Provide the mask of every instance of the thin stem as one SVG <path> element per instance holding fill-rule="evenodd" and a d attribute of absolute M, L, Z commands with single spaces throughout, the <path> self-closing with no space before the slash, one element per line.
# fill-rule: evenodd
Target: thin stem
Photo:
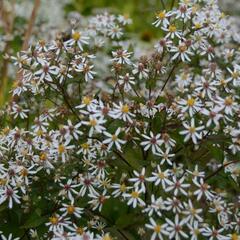
<path fill-rule="evenodd" d="M 220 167 L 214 172 L 208 176 L 207 177 L 206 176 L 204 180 L 206 181 L 213 177 L 214 176 L 218 173 L 223 169 L 229 165 L 232 164 L 239 162 L 240 162 L 240 160 L 235 160 L 230 162 L 229 162 L 225 164 Z"/>

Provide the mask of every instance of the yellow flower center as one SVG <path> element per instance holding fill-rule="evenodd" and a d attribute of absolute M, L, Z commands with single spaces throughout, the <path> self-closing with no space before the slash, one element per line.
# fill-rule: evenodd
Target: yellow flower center
<path fill-rule="evenodd" d="M 118 138 L 114 133 L 112 136 L 112 141 L 116 141 Z"/>
<path fill-rule="evenodd" d="M 195 102 L 195 99 L 193 98 L 191 98 L 187 100 L 187 105 L 191 107 L 194 106 Z"/>
<path fill-rule="evenodd" d="M 170 25 L 169 28 L 169 32 L 173 33 L 177 31 L 175 30 L 177 30 L 175 25 Z"/>
<path fill-rule="evenodd" d="M 232 240 L 238 240 L 239 238 L 238 234 L 234 233 L 233 233 L 231 237 Z"/>
<path fill-rule="evenodd" d="M 227 97 L 225 100 L 225 105 L 227 106 L 231 106 L 233 103 L 233 99 L 231 97 Z"/>
<path fill-rule="evenodd" d="M 83 104 L 88 105 L 91 103 L 91 98 L 86 96 L 82 98 L 84 99 L 82 100 Z"/>
<path fill-rule="evenodd" d="M 165 12 L 159 12 L 158 17 L 159 19 L 163 20 L 166 16 Z"/>
<path fill-rule="evenodd" d="M 178 47 L 180 52 L 182 53 L 186 51 L 187 50 L 187 46 L 184 44 L 182 44 Z"/>
<path fill-rule="evenodd" d="M 202 26 L 200 23 L 195 23 L 195 29 L 200 29 Z"/>
<path fill-rule="evenodd" d="M 82 146 L 81 147 L 86 150 L 89 149 L 89 144 L 88 143 L 84 143 L 80 145 Z"/>
<path fill-rule="evenodd" d="M 158 176 L 160 179 L 164 179 L 165 177 L 165 176 L 163 172 L 160 172 L 159 171 Z"/>
<path fill-rule="evenodd" d="M 132 198 L 138 198 L 139 197 L 139 193 L 137 191 L 133 191 L 131 194 Z"/>
<path fill-rule="evenodd" d="M 62 144 L 58 146 L 58 151 L 60 154 L 65 152 L 65 146 Z"/>
<path fill-rule="evenodd" d="M 68 215 L 69 214 L 73 214 L 75 210 L 75 207 L 73 205 L 69 205 L 67 208 Z"/>
<path fill-rule="evenodd" d="M 26 177 L 28 174 L 28 170 L 25 168 L 24 168 L 20 171 L 20 175 L 24 177 Z"/>
<path fill-rule="evenodd" d="M 195 127 L 191 127 L 190 126 L 189 131 L 191 134 L 195 133 L 196 130 Z"/>
<path fill-rule="evenodd" d="M 39 129 L 37 132 L 37 136 L 42 136 L 43 135 L 43 131 Z"/>
<path fill-rule="evenodd" d="M 121 109 L 122 112 L 124 113 L 128 113 L 129 112 L 129 108 L 128 105 L 123 105 Z"/>
<path fill-rule="evenodd" d="M 72 34 L 72 38 L 76 41 L 78 41 L 81 37 L 81 33 L 79 32 L 75 32 Z"/>
<path fill-rule="evenodd" d="M 109 234 L 105 234 L 102 239 L 103 240 L 112 240 L 112 238 Z"/>
<path fill-rule="evenodd" d="M 45 161 L 47 158 L 47 154 L 43 152 L 44 153 L 41 153 L 39 158 L 40 158 L 41 161 Z"/>
<path fill-rule="evenodd" d="M 159 233 L 160 233 L 161 229 L 161 225 L 156 225 L 154 228 L 154 232 Z"/>
<path fill-rule="evenodd" d="M 239 72 L 233 72 L 232 74 L 232 78 L 235 79 L 237 79 L 239 76 L 240 75 Z"/>
<path fill-rule="evenodd" d="M 76 233 L 80 235 L 83 235 L 84 231 L 85 230 L 81 227 L 79 227 L 76 229 Z"/>
<path fill-rule="evenodd" d="M 94 127 L 95 126 L 97 125 L 97 121 L 95 119 L 91 119 L 89 122 L 90 125 Z"/>
<path fill-rule="evenodd" d="M 7 181 L 6 179 L 0 179 L 0 186 L 2 186 L 6 185 Z"/>
<path fill-rule="evenodd" d="M 125 192 L 126 190 L 126 185 L 125 184 L 121 184 L 120 189 L 121 192 Z"/>
<path fill-rule="evenodd" d="M 49 222 L 50 221 L 52 225 L 57 225 L 58 223 L 58 219 L 59 221 L 58 217 L 54 216 L 53 216 L 49 218 Z"/>

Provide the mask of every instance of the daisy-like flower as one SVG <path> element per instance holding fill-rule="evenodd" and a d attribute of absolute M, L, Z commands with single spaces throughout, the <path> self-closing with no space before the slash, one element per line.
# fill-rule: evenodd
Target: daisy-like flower
<path fill-rule="evenodd" d="M 82 121 L 82 124 L 90 126 L 89 134 L 90 138 L 92 136 L 94 132 L 101 133 L 106 129 L 103 125 L 103 124 L 107 121 L 102 118 L 100 118 L 98 119 L 92 116 L 89 116 L 89 121 Z"/>
<path fill-rule="evenodd" d="M 155 200 L 155 196 L 153 193 L 151 196 L 151 204 L 146 207 L 143 211 L 144 213 L 148 213 L 149 214 L 147 215 L 151 217 L 155 212 L 160 218 L 162 215 L 161 211 L 164 210 L 165 210 L 165 205 L 164 200 L 160 197 L 156 199 Z"/>
<path fill-rule="evenodd" d="M 18 193 L 17 189 L 14 189 L 10 187 L 7 186 L 1 189 L 0 190 L 0 206 L 3 202 L 8 201 L 8 207 L 11 209 L 13 206 L 13 202 L 17 202 L 15 203 L 20 204 L 20 196 L 17 195 Z"/>
<path fill-rule="evenodd" d="M 183 177 L 179 179 L 178 180 L 176 176 L 173 176 L 171 184 L 165 189 L 166 192 L 173 191 L 174 195 L 174 196 L 178 195 L 179 192 L 184 195 L 187 196 L 188 196 L 187 191 L 186 193 L 185 188 L 189 188 L 190 184 L 186 183 L 184 183 L 185 178 L 183 175 Z"/>
<path fill-rule="evenodd" d="M 214 81 L 208 80 L 203 77 L 201 77 L 201 81 L 197 81 L 196 83 L 196 87 L 195 92 L 198 93 L 200 92 L 201 93 L 201 97 L 204 98 L 207 96 L 210 100 L 211 99 L 213 94 L 215 94 L 216 88 L 216 82 Z"/>
<path fill-rule="evenodd" d="M 188 204 L 184 202 L 184 205 L 185 209 L 182 213 L 186 215 L 186 222 L 190 222 L 190 224 L 194 224 L 193 223 L 195 220 L 199 222 L 202 222 L 203 220 L 201 216 L 198 214 L 202 213 L 202 209 L 198 209 L 194 208 L 192 201 L 189 198 L 188 203 Z"/>
<path fill-rule="evenodd" d="M 185 135 L 184 140 L 184 142 L 186 142 L 191 138 L 194 144 L 197 144 L 197 141 L 201 139 L 202 139 L 202 131 L 204 128 L 204 126 L 195 127 L 195 121 L 192 117 L 191 122 L 191 124 L 190 125 L 185 122 L 184 124 L 183 122 L 183 126 L 187 129 L 179 132 L 181 133 L 179 134 L 184 135 Z"/>
<path fill-rule="evenodd" d="M 169 38 L 174 39 L 176 37 L 180 39 L 182 38 L 182 34 L 181 32 L 177 30 L 177 28 L 174 24 L 170 24 L 170 25 L 163 27 L 162 26 L 162 30 L 166 31 L 167 33 L 165 37 L 167 39 Z"/>
<path fill-rule="evenodd" d="M 124 76 L 119 76 L 119 78 L 118 82 L 121 88 L 122 85 L 125 92 L 127 92 L 131 90 L 132 89 L 132 85 L 134 85 L 135 84 L 134 77 L 129 75 L 129 73 L 128 73 Z"/>
<path fill-rule="evenodd" d="M 69 200 L 74 201 L 73 193 L 74 194 L 76 194 L 77 196 L 78 192 L 76 190 L 77 187 L 79 187 L 79 184 L 73 184 L 71 179 L 69 179 L 66 184 L 60 183 L 60 185 L 62 188 L 62 189 L 59 193 L 60 196 L 67 196 Z"/>
<path fill-rule="evenodd" d="M 197 200 L 200 200 L 204 195 L 208 200 L 212 200 L 214 196 L 210 191 L 209 192 L 210 186 L 206 183 L 204 182 L 203 178 L 200 178 L 200 180 L 194 179 L 193 178 L 193 183 L 199 188 L 194 192 L 194 196 L 195 195 L 197 196 Z"/>
<path fill-rule="evenodd" d="M 146 224 L 146 227 L 149 229 L 153 230 L 153 233 L 151 237 L 151 240 L 159 239 L 162 240 L 164 239 L 163 235 L 168 236 L 169 234 L 169 233 L 166 229 L 167 225 L 166 223 L 162 224 L 157 224 L 153 218 L 150 218 L 150 224 Z"/>
<path fill-rule="evenodd" d="M 22 109 L 24 108 L 19 105 L 15 103 L 13 103 L 12 109 L 10 113 L 12 116 L 13 114 L 14 119 L 17 119 L 15 118 L 20 117 L 22 119 L 28 118 L 27 114 L 25 114 L 29 112 L 29 109 Z"/>
<path fill-rule="evenodd" d="M 136 208 L 137 206 L 138 205 L 142 207 L 145 206 L 145 202 L 140 198 L 140 196 L 142 192 L 143 191 L 139 190 L 136 188 L 137 189 L 133 189 L 131 193 L 127 193 L 123 194 L 123 197 L 127 199 L 128 199 L 127 205 L 132 205 L 133 208 Z"/>
<path fill-rule="evenodd" d="M 232 70 L 229 68 L 227 68 L 228 72 L 232 75 L 226 80 L 229 80 L 233 82 L 233 86 L 240 86 L 240 65 L 235 65 L 233 70 Z"/>
<path fill-rule="evenodd" d="M 150 136 L 148 136 L 144 134 L 141 135 L 147 140 L 141 142 L 140 145 L 144 147 L 144 151 L 146 151 L 151 148 L 151 149 L 154 155 L 155 154 L 161 152 L 160 146 L 162 145 L 163 141 L 161 138 L 161 134 L 154 135 L 153 132 L 150 132 Z"/>
<path fill-rule="evenodd" d="M 71 39 L 67 41 L 64 43 L 66 46 L 70 46 L 77 45 L 82 52 L 83 50 L 83 46 L 81 45 L 85 44 L 88 45 L 89 43 L 88 44 L 89 37 L 85 36 L 79 31 L 72 30 L 72 32 Z"/>
<path fill-rule="evenodd" d="M 103 144 L 107 144 L 108 145 L 108 149 L 110 149 L 115 145 L 118 150 L 121 151 L 121 145 L 125 143 L 126 143 L 126 141 L 121 139 L 119 139 L 118 135 L 120 134 L 121 130 L 120 126 L 115 132 L 114 134 L 111 134 L 105 131 L 104 134 L 108 138 L 103 141 Z"/>
<path fill-rule="evenodd" d="M 165 50 L 163 49 L 169 49 L 172 45 L 172 41 L 164 38 L 160 40 L 154 45 L 154 47 L 157 51 L 157 52 L 161 53 Z"/>
<path fill-rule="evenodd" d="M 147 181 L 154 182 L 155 186 L 159 186 L 157 185 L 161 184 L 163 189 L 165 189 L 167 185 L 171 185 L 172 183 L 169 179 L 170 174 L 171 176 L 169 169 L 167 169 L 164 171 L 163 172 L 158 164 L 157 169 L 158 171 L 157 172 L 153 172 L 152 174 L 153 176 L 146 179 L 149 180 Z"/>
<path fill-rule="evenodd" d="M 163 165 L 166 161 L 171 167 L 173 164 L 173 163 L 171 159 L 172 158 L 176 155 L 174 154 L 170 154 L 171 148 L 168 147 L 164 153 L 162 150 L 158 153 L 156 153 L 156 155 L 161 157 L 161 159 L 160 164 Z"/>
<path fill-rule="evenodd" d="M 194 54 L 189 50 L 189 46 L 184 42 L 179 41 L 179 44 L 176 48 L 175 46 L 171 47 L 170 52 L 174 53 L 174 54 L 171 59 L 174 60 L 178 58 L 179 56 L 183 62 L 187 62 L 186 61 L 190 62 L 191 60 L 189 56 Z"/>
<path fill-rule="evenodd" d="M 147 69 L 145 65 L 142 63 L 140 63 L 137 65 L 134 64 L 134 69 L 132 71 L 133 74 L 136 75 L 138 74 L 139 78 L 140 79 L 144 79 L 142 78 L 147 79 L 149 76 L 149 69 Z"/>
<path fill-rule="evenodd" d="M 39 81 L 42 82 L 44 80 L 49 81 L 47 82 L 52 82 L 53 80 L 52 75 L 54 76 L 58 74 L 59 72 L 59 68 L 56 66 L 50 66 L 49 62 L 48 62 L 44 60 L 40 59 L 39 61 L 41 65 L 41 68 L 37 71 L 35 72 L 35 76 L 38 77 L 39 77 Z"/>
<path fill-rule="evenodd" d="M 130 59 L 129 59 L 132 53 L 127 51 L 127 50 L 120 49 L 116 51 L 113 51 L 112 53 L 113 57 L 112 61 L 113 61 L 119 64 L 125 64 L 130 65 L 132 64 Z"/>
<path fill-rule="evenodd" d="M 105 189 L 102 194 L 101 194 L 97 192 L 92 193 L 94 192 L 92 192 L 88 194 L 88 197 L 92 199 L 93 200 L 88 201 L 89 204 L 93 205 L 93 210 L 99 209 L 99 211 L 101 211 L 104 203 L 107 202 L 105 201 L 111 197 L 107 195 L 106 196 L 107 192 Z"/>
<path fill-rule="evenodd" d="M 153 24 L 155 27 L 159 27 L 161 25 L 165 27 L 167 27 L 168 23 L 169 25 L 169 20 L 167 19 L 171 16 L 171 12 L 167 12 L 164 10 L 165 11 L 158 12 L 156 15 L 156 21 L 153 22 Z"/>
<path fill-rule="evenodd" d="M 231 115 L 231 117 L 234 113 L 234 112 L 238 110 L 238 105 L 234 98 L 235 97 L 230 96 L 226 96 L 225 99 L 224 99 L 220 97 L 219 96 L 216 102 L 217 103 L 216 110 L 220 112 L 220 111 L 224 110 L 224 111 L 227 115 Z"/>
<path fill-rule="evenodd" d="M 83 213 L 83 209 L 75 206 L 74 203 L 74 201 L 71 201 L 71 204 L 62 204 L 63 207 L 61 208 L 60 209 L 61 212 L 63 212 L 62 216 L 73 215 L 78 218 L 80 218 L 82 213 Z"/>
<path fill-rule="evenodd" d="M 126 25 L 128 25 L 132 23 L 132 19 L 130 18 L 128 14 L 123 14 L 125 15 L 119 15 L 117 18 L 117 19 L 119 22 L 120 23 L 125 26 Z"/>
<path fill-rule="evenodd" d="M 138 173 L 138 172 L 134 170 L 133 172 L 136 177 L 132 178 L 129 179 L 129 181 L 134 183 L 134 187 L 138 189 L 142 192 L 145 193 L 146 189 L 145 184 L 146 177 L 145 175 L 146 169 L 144 168 L 143 167 L 141 173 Z"/>
<path fill-rule="evenodd" d="M 72 149 L 74 149 L 75 146 L 73 145 L 69 145 L 70 141 L 70 139 L 69 139 L 64 142 L 55 141 L 53 145 L 54 147 L 52 151 L 49 151 L 54 154 L 55 154 L 59 157 L 61 158 L 62 162 L 66 162 L 68 158 L 68 151 Z"/>
<path fill-rule="evenodd" d="M 123 29 L 117 25 L 115 25 L 111 27 L 108 32 L 108 37 L 109 35 L 111 39 L 120 39 L 123 35 L 123 31 L 122 31 Z"/>
<path fill-rule="evenodd" d="M 187 225 L 190 231 L 191 240 L 197 240 L 199 239 L 199 235 L 203 235 L 202 234 L 204 230 L 204 228 L 199 226 L 199 222 L 197 221 L 195 221 L 191 224 L 188 223 Z"/>
<path fill-rule="evenodd" d="M 114 197 L 118 197 L 126 193 L 127 191 L 128 190 L 132 188 L 128 186 L 127 187 L 125 183 L 121 183 L 123 184 L 112 184 L 111 188 L 112 187 L 114 189 L 115 189 L 112 193 L 112 194 Z"/>
<path fill-rule="evenodd" d="M 174 222 L 167 218 L 166 219 L 166 223 L 167 221 L 168 225 L 166 229 L 169 233 L 169 239 L 171 239 L 180 240 L 181 238 L 182 237 L 187 239 L 188 237 L 188 235 L 184 232 L 183 231 L 183 227 L 185 224 L 185 219 L 179 220 L 179 215 L 177 214 L 176 213 Z"/>
<path fill-rule="evenodd" d="M 92 65 L 87 64 L 89 63 L 82 63 L 84 64 L 80 64 L 76 66 L 75 71 L 78 72 L 82 72 L 84 75 L 85 81 L 87 82 L 93 79 L 94 77 L 92 76 L 97 74 L 95 73 L 97 72 L 93 71 L 92 70 L 94 66 Z"/>
<path fill-rule="evenodd" d="M 205 115 L 208 119 L 207 123 L 206 124 L 207 127 L 209 127 L 213 124 L 215 124 L 215 126 L 219 126 L 219 122 L 220 120 L 223 116 L 223 115 L 219 113 L 217 108 L 215 107 L 210 110 L 209 110 L 205 108 L 201 110 L 201 113 Z"/>
<path fill-rule="evenodd" d="M 130 112 L 130 108 L 128 104 L 124 104 L 120 102 L 119 105 L 118 105 L 114 103 L 113 104 L 114 108 L 109 114 L 112 118 L 117 119 L 122 119 L 123 121 L 127 121 L 131 123 L 134 121 L 132 119 L 135 115 L 134 114 Z"/>
<path fill-rule="evenodd" d="M 224 230 L 224 228 L 218 229 L 216 229 L 213 225 L 212 228 L 208 227 L 205 228 L 202 234 L 203 236 L 208 237 L 209 240 L 216 240 L 214 239 L 221 240 L 229 240 L 229 237 L 227 236 L 225 236 L 221 234 Z"/>
<path fill-rule="evenodd" d="M 194 97 L 190 95 L 188 95 L 188 99 L 187 100 L 183 99 L 181 99 L 178 101 L 178 105 L 179 104 L 182 111 L 184 114 L 187 110 L 189 113 L 190 117 L 192 117 L 196 112 L 200 111 L 202 105 L 198 99 L 199 98 Z"/>

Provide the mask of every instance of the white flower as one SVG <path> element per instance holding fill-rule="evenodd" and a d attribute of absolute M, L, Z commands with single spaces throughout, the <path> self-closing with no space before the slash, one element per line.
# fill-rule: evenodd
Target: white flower
<path fill-rule="evenodd" d="M 18 192 L 17 189 L 13 189 L 10 187 L 7 186 L 1 189 L 0 190 L 0 206 L 3 202 L 8 201 L 8 207 L 11 209 L 13 206 L 13 202 L 17 202 L 15 203 L 20 204 L 20 196 L 17 195 Z"/>
<path fill-rule="evenodd" d="M 108 149 L 111 149 L 114 144 L 118 150 L 121 151 L 121 145 L 125 143 L 126 141 L 119 139 L 118 135 L 120 134 L 121 128 L 118 128 L 114 134 L 111 134 L 107 132 L 104 132 L 104 135 L 107 137 L 109 137 L 103 141 L 103 144 L 107 144 L 108 145 Z"/>
<path fill-rule="evenodd" d="M 142 192 L 141 190 L 135 189 L 130 193 L 125 193 L 124 192 L 123 197 L 128 199 L 127 205 L 132 205 L 134 209 L 135 208 L 138 206 L 136 205 L 139 205 L 142 207 L 145 206 L 145 202 L 140 198 L 140 196 Z"/>
<path fill-rule="evenodd" d="M 154 231 L 153 232 L 153 233 L 151 237 L 151 240 L 159 239 L 164 240 L 163 235 L 169 235 L 169 233 L 166 229 L 167 225 L 166 223 L 164 224 L 157 224 L 152 217 L 151 219 L 150 217 L 150 223 L 152 224 L 146 224 L 146 227 Z"/>
<path fill-rule="evenodd" d="M 153 132 L 150 132 L 150 136 L 148 136 L 144 134 L 141 135 L 146 139 L 146 140 L 140 143 L 140 145 L 144 147 L 144 151 L 146 151 L 151 148 L 151 149 L 154 155 L 155 154 L 161 152 L 160 146 L 162 145 L 163 141 L 160 134 L 154 135 Z"/>
<path fill-rule="evenodd" d="M 202 131 L 204 128 L 204 126 L 195 127 L 195 122 L 193 118 L 191 119 L 191 123 L 190 125 L 186 123 L 183 123 L 183 125 L 186 129 L 187 130 L 180 131 L 181 136 L 182 135 L 186 135 L 184 139 L 184 142 L 186 142 L 191 138 L 194 144 L 197 144 L 197 140 L 203 139 L 202 138 Z M 199 134 L 198 132 L 199 130 Z"/>
<path fill-rule="evenodd" d="M 83 50 L 83 49 L 82 45 L 84 44 L 88 45 L 88 41 L 86 40 L 89 40 L 89 37 L 83 35 L 81 32 L 72 30 L 72 34 L 71 39 L 67 41 L 64 43 L 66 46 L 70 46 L 77 45 L 82 52 Z"/>
<path fill-rule="evenodd" d="M 169 233 L 169 239 L 171 239 L 180 240 L 181 238 L 182 237 L 187 239 L 188 237 L 188 235 L 184 232 L 183 231 L 183 226 L 185 223 L 185 219 L 179 221 L 179 215 L 177 214 L 176 213 L 174 222 L 167 218 L 166 219 L 166 223 L 167 221 L 168 225 L 166 229 Z"/>

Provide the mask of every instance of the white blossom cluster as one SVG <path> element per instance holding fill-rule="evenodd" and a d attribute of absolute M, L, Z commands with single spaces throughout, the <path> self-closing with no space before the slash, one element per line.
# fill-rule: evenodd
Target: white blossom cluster
<path fill-rule="evenodd" d="M 5 122 L 0 135 L 0 206 L 9 211 L 16 211 L 21 213 L 20 221 L 27 231 L 17 237 L 27 236 L 31 239 L 109 240 L 114 239 L 187 239 L 234 240 L 239 239 L 240 223 L 240 198 L 239 194 L 240 154 L 240 53 L 239 49 L 240 37 L 239 28 L 226 16 L 220 10 L 216 0 L 180 0 L 177 8 L 158 12 L 153 24 L 164 36 L 156 43 L 152 52 L 138 59 L 134 59 L 134 50 L 125 49 L 116 44 L 124 37 L 123 31 L 124 26 L 132 22 L 127 16 L 116 16 L 105 13 L 92 18 L 85 29 L 72 29 L 70 36 L 59 36 L 49 44 L 42 40 L 11 59 L 18 68 L 18 78 L 14 83 L 11 101 L 1 115 L 1 122 Z M 109 62 L 102 61 L 109 68 L 109 79 L 103 78 L 98 72 L 94 62 L 99 52 L 107 54 Z M 31 211 L 40 222 L 26 225 L 25 218 Z M 106 82 L 106 88 L 95 88 L 97 82 Z M 2 239 L 12 239 L 12 233 L 8 238 L 2 228 Z M 4 214 L 6 224 L 11 224 Z"/>

